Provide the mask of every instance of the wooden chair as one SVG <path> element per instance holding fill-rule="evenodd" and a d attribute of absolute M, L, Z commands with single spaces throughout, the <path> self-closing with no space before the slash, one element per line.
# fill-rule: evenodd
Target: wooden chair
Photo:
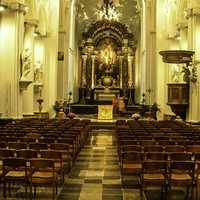
<path fill-rule="evenodd" d="M 169 169 L 168 186 L 168 191 L 169 195 L 172 189 L 172 186 L 182 186 L 187 188 L 187 193 L 185 199 L 188 199 L 189 197 L 189 190 L 191 187 L 191 199 L 193 199 L 194 181 L 195 163 L 192 161 L 172 161 L 171 160 Z"/>
<path fill-rule="evenodd" d="M 26 160 L 19 158 L 4 158 L 3 161 L 3 194 L 4 198 L 6 198 L 7 188 L 7 182 L 9 185 L 9 192 L 11 192 L 11 190 L 10 185 L 13 183 L 20 183 L 24 185 L 25 183 L 25 192 L 27 195 L 27 188 L 29 183 L 28 176 L 26 161 Z"/>
<path fill-rule="evenodd" d="M 124 176 L 130 176 L 134 175 L 137 176 L 138 183 L 137 184 L 140 188 L 140 195 L 142 199 L 142 184 L 141 180 L 142 170 L 142 165 L 144 158 L 144 154 L 141 152 L 126 152 L 122 154 L 121 165 L 119 166 L 121 166 L 122 184 L 124 183 Z"/>
<path fill-rule="evenodd" d="M 40 154 L 41 158 L 50 159 L 54 161 L 54 167 L 55 171 L 59 174 L 61 174 L 62 179 L 62 183 L 64 183 L 64 163 L 62 157 L 62 153 L 61 151 L 53 150 L 43 150 L 39 152 L 41 153 Z"/>
<path fill-rule="evenodd" d="M 32 159 L 30 162 L 31 172 L 30 181 L 31 199 L 32 197 L 32 187 L 34 187 L 34 197 L 36 194 L 36 186 L 47 185 L 52 185 L 52 197 L 54 200 L 55 196 L 55 190 L 57 195 L 57 174 L 54 167 L 54 162 L 53 160 L 45 159 Z"/>
<path fill-rule="evenodd" d="M 68 144 L 58 143 L 54 143 L 50 144 L 50 150 L 56 150 L 61 152 L 62 153 L 62 157 L 64 164 L 65 171 L 69 172 L 73 164 L 73 155 Z"/>
<path fill-rule="evenodd" d="M 142 191 L 144 191 L 144 187 L 145 188 L 148 186 L 157 186 L 161 187 L 161 199 L 162 199 L 166 198 L 167 194 L 166 195 L 167 189 L 166 191 L 167 175 L 167 165 L 166 161 L 158 161 L 146 160 L 148 161 L 144 161 L 142 165 Z M 142 193 L 143 195 L 143 192 Z"/>

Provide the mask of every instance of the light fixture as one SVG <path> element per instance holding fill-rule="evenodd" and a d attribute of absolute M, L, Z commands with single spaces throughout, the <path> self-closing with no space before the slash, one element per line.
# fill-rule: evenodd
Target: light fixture
<path fill-rule="evenodd" d="M 117 21 L 119 17 L 119 13 L 118 13 L 116 8 L 113 4 L 113 1 L 111 0 L 104 0 L 103 3 L 103 4 L 100 9 L 99 11 L 99 15 L 100 19 L 113 20 Z"/>
<path fill-rule="evenodd" d="M 0 12 L 3 12 L 5 10 L 5 6 L 1 5 L 0 6 Z"/>

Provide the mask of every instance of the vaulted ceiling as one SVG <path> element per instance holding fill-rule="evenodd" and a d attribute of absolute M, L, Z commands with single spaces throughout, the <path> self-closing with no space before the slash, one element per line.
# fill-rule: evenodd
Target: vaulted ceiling
<path fill-rule="evenodd" d="M 119 14 L 119 19 L 118 21 L 126 26 L 129 32 L 133 33 L 133 34 L 137 40 L 138 35 L 140 32 L 140 10 L 139 3 L 138 5 L 139 0 L 79 0 L 78 7 L 78 20 L 77 18 L 78 23 L 78 27 L 80 36 L 79 39 L 83 38 L 82 37 L 80 33 L 87 32 L 90 26 L 94 23 L 99 20 L 99 18 L 98 13 L 105 1 L 111 1 L 113 6 L 117 9 L 116 10 Z"/>

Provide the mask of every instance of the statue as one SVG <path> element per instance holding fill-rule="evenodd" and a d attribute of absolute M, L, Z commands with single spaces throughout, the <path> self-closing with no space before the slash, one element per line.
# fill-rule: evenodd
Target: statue
<path fill-rule="evenodd" d="M 21 75 L 21 79 L 24 80 L 28 79 L 28 75 L 30 74 L 31 70 L 32 57 L 31 52 L 29 48 L 27 48 L 23 50 L 21 60 L 22 58 L 22 68 Z"/>
<path fill-rule="evenodd" d="M 37 83 L 42 83 L 42 76 L 43 74 L 42 63 L 39 61 L 38 60 L 35 64 L 34 77 L 34 81 Z"/>
<path fill-rule="evenodd" d="M 179 82 L 181 74 L 181 71 L 180 71 L 178 66 L 174 67 L 176 68 L 173 68 L 172 76 L 172 80 L 177 83 Z"/>

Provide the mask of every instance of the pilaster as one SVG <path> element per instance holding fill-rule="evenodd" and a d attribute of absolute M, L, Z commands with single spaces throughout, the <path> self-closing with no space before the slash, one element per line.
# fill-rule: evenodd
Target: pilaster
<path fill-rule="evenodd" d="M 22 103 L 20 90 L 19 85 L 21 61 L 20 63 L 22 48 L 23 50 L 23 41 L 24 25 L 24 21 L 25 5 L 20 3 L 17 1 L 4 1 L 0 3 L 8 6 L 5 11 L 1 13 L 0 37 L 0 53 L 1 57 L 0 62 L 1 68 L 0 66 L 1 81 L 0 85 L 1 91 L 1 103 L 4 107 L 0 107 L 4 117 L 10 117 L 17 118 L 22 116 Z"/>
<path fill-rule="evenodd" d="M 188 9 L 186 11 L 186 16 L 188 20 L 188 46 L 189 50 L 193 50 L 195 51 L 194 60 L 200 60 L 200 44 L 199 40 L 200 30 L 200 7 L 192 7 L 196 5 L 192 4 L 190 4 Z M 199 105 L 200 99 L 200 85 L 198 80 L 196 83 L 190 83 L 190 94 L 189 109 L 189 113 L 188 120 L 195 121 L 199 121 L 200 117 L 200 103 Z M 198 72 L 197 73 L 199 78 L 199 70 L 197 67 Z"/>

